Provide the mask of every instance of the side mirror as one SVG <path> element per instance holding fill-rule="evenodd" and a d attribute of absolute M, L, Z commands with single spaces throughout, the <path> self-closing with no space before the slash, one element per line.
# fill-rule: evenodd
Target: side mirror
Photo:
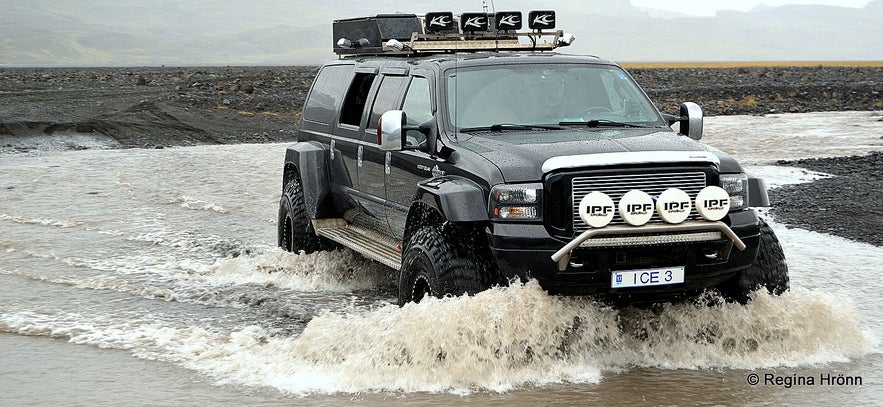
<path fill-rule="evenodd" d="M 703 114 L 702 109 L 698 104 L 691 102 L 686 102 L 680 105 L 679 112 L 680 134 L 688 137 L 694 140 L 701 140 L 703 129 Z"/>
<path fill-rule="evenodd" d="M 406 114 L 400 110 L 391 110 L 382 114 L 378 123 L 377 134 L 377 141 L 381 150 L 388 151 L 401 151 L 405 145 L 405 130 L 407 118 Z"/>
<path fill-rule="evenodd" d="M 402 110 L 391 110 L 382 114 L 378 123 L 377 136 L 380 149 L 386 151 L 419 150 L 425 151 L 432 156 L 436 156 L 437 132 L 433 119 L 428 121 L 417 126 L 407 126 L 407 115 Z M 417 130 L 426 136 L 426 141 L 418 146 L 408 144 L 406 139 L 407 131 Z"/>

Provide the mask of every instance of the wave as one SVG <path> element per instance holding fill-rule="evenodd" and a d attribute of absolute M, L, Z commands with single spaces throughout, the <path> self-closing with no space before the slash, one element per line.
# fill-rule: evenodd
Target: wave
<path fill-rule="evenodd" d="M 749 369 L 810 365 L 843 361 L 872 352 L 871 343 L 859 327 L 858 312 L 840 298 L 813 291 L 793 291 L 778 297 L 758 295 L 747 305 L 725 303 L 664 305 L 654 309 L 614 309 L 585 298 L 549 296 L 534 282 L 493 289 L 468 297 L 433 299 L 403 307 L 392 305 L 327 312 L 312 319 L 301 334 L 295 336 L 273 335 L 269 329 L 251 325 L 227 332 L 215 327 L 173 327 L 153 321 L 113 321 L 106 318 L 67 314 L 50 315 L 28 312 L 0 315 L 0 332 L 68 338 L 71 342 L 132 350 L 136 356 L 171 361 L 212 377 L 220 382 L 274 388 L 290 394 L 384 392 L 444 392 L 466 394 L 477 391 L 500 392 L 527 386 L 541 386 L 557 383 L 597 383 L 605 372 L 644 367 L 666 369 Z"/>

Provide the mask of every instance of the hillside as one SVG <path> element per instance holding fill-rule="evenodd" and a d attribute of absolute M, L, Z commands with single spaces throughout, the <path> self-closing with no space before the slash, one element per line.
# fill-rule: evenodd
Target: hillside
<path fill-rule="evenodd" d="M 426 1 L 409 2 L 406 6 L 387 0 L 368 3 L 346 0 L 328 3 L 252 1 L 219 3 L 211 0 L 168 0 L 151 2 L 99 0 L 72 2 L 53 0 L 6 0 L 0 23 L 0 66 L 91 66 L 198 65 L 313 64 L 332 58 L 331 20 L 389 12 L 423 13 L 438 8 L 438 4 Z M 804 60 L 883 60 L 883 47 L 878 46 L 883 34 L 883 0 L 875 0 L 862 9 L 822 6 L 794 6 L 761 8 L 750 12 L 722 12 L 713 17 L 687 17 L 655 18 L 659 13 L 634 7 L 626 0 L 566 0 L 558 3 L 559 27 L 577 36 L 577 42 L 566 52 L 581 54 L 596 54 L 616 61 L 709 61 Z M 505 7 L 524 11 L 536 8 L 536 4 L 523 1 L 510 1 Z"/>
<path fill-rule="evenodd" d="M 288 66 L 284 67 L 222 67 L 82 68 L 0 69 L 0 152 L 26 152 L 49 140 L 59 143 L 52 149 L 147 147 L 292 141 L 302 106 L 317 66 Z M 809 67 L 661 68 L 638 68 L 629 70 L 663 111 L 676 114 L 678 103 L 695 100 L 709 115 L 758 114 L 777 112 L 793 112 L 883 109 L 883 67 Z"/>

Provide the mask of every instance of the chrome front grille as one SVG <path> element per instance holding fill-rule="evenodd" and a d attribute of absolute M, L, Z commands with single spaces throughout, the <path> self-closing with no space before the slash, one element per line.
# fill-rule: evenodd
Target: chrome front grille
<path fill-rule="evenodd" d="M 655 198 L 668 188 L 678 188 L 686 192 L 694 202 L 697 195 L 706 185 L 706 173 L 701 171 L 693 172 L 658 172 L 631 174 L 618 174 L 583 176 L 574 177 L 571 184 L 572 212 L 574 230 L 577 234 L 586 230 L 587 226 L 579 216 L 579 203 L 588 194 L 594 191 L 603 192 L 612 198 L 616 205 L 624 194 L 633 189 L 641 190 Z M 617 212 L 610 225 L 617 225 L 626 224 Z M 658 214 L 654 214 L 649 223 L 659 223 L 663 222 Z M 688 219 L 699 219 L 694 207 Z"/>

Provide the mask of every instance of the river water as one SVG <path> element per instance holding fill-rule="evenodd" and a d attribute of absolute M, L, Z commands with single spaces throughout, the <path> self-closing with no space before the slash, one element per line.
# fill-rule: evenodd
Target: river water
<path fill-rule="evenodd" d="M 771 223 L 783 245 L 791 269 L 792 291 L 780 297 L 758 296 L 751 304 L 667 305 L 652 310 L 612 309 L 587 298 L 549 297 L 534 283 L 494 289 L 472 297 L 429 301 L 400 308 L 395 305 L 392 271 L 347 251 L 298 255 L 275 249 L 275 222 L 285 145 L 234 145 L 142 150 L 94 150 L 0 155 L 0 392 L 0 405 L 569 405 L 580 404 L 627 405 L 694 404 L 723 405 L 883 404 L 883 356 L 880 343 L 883 321 L 880 274 L 883 248 Z M 812 180 L 820 174 L 771 165 L 776 159 L 853 154 L 883 149 L 883 122 L 869 112 L 850 112 L 706 118 L 706 142 L 732 152 L 772 186 Z"/>

